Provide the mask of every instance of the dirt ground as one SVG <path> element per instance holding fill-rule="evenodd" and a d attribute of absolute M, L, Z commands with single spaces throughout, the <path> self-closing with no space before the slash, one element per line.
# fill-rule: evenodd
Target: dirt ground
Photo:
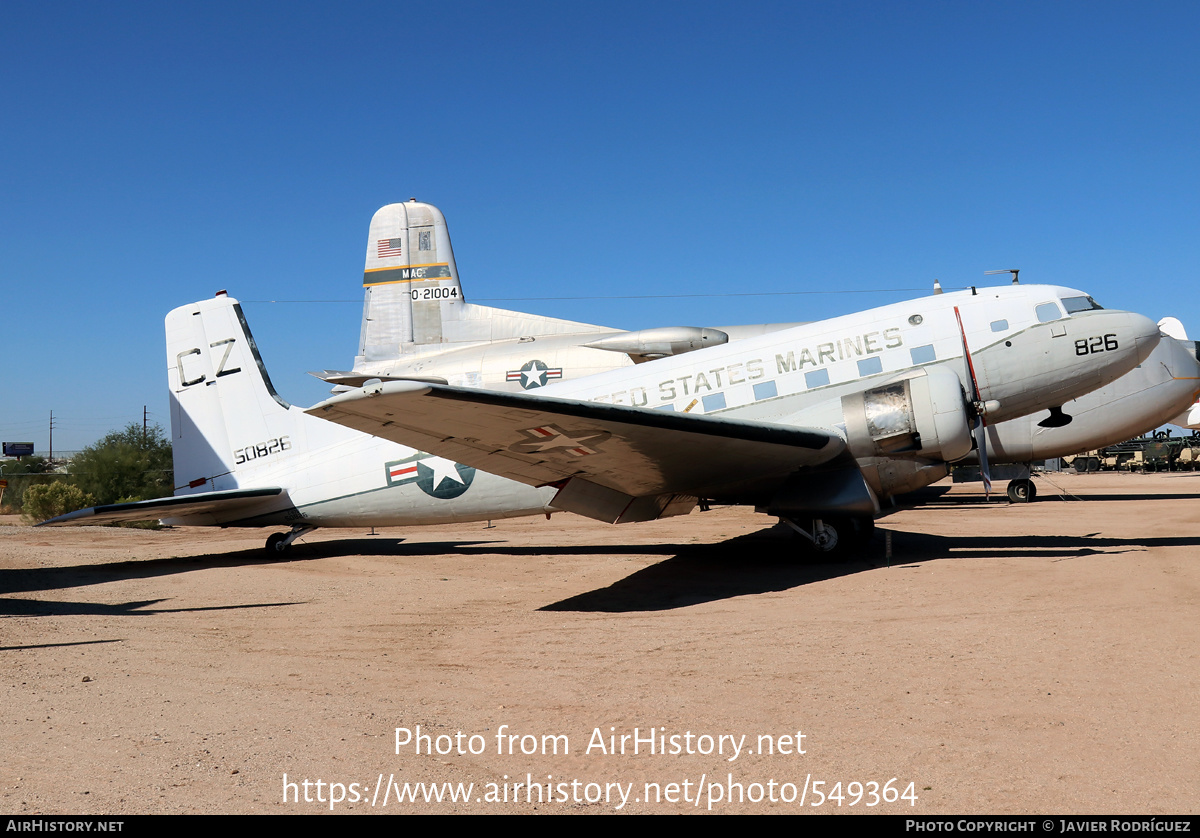
<path fill-rule="evenodd" d="M 803 561 L 798 546 L 769 531 L 772 520 L 743 509 L 720 509 L 650 524 L 607 526 L 571 516 L 378 532 L 322 530 L 298 542 L 287 561 L 269 561 L 261 547 L 269 531 L 0 528 L 0 809 L 6 814 L 401 812 L 815 812 L 1114 814 L 1200 813 L 1200 561 L 1200 474 L 1053 476 L 1068 498 L 1043 481 L 1037 504 L 985 503 L 979 485 L 934 486 L 918 505 L 881 519 L 871 549 L 843 564 Z"/>

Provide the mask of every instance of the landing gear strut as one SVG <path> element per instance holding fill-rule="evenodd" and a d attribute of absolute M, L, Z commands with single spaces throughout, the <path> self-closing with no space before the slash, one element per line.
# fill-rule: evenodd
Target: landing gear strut
<path fill-rule="evenodd" d="M 785 517 L 781 517 L 782 521 L 810 543 L 816 552 L 828 555 L 846 555 L 850 550 L 863 545 L 870 539 L 874 529 L 874 519 L 862 517 L 845 517 L 818 519 L 802 519 L 798 521 Z"/>
<path fill-rule="evenodd" d="M 1037 492 L 1036 487 L 1031 479 L 1024 478 L 1010 480 L 1007 490 L 1007 494 L 1011 503 L 1029 503 L 1035 500 Z"/>
<path fill-rule="evenodd" d="M 306 526 L 296 525 L 287 533 L 275 533 L 267 538 L 265 549 L 272 557 L 281 558 L 288 552 L 293 541 L 302 535 L 315 530 L 316 526 Z"/>

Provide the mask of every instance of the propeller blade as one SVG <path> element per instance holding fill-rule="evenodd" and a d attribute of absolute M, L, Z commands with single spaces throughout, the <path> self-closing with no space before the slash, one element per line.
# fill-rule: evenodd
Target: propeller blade
<path fill-rule="evenodd" d="M 987 456 L 986 423 L 982 400 L 959 309 L 956 305 L 954 309 L 959 328 L 968 379 L 970 386 L 970 397 L 976 415 L 974 432 L 985 492 L 985 499 L 990 498 L 991 486 L 990 471 Z"/>
<path fill-rule="evenodd" d="M 977 420 L 975 431 L 976 444 L 978 451 L 981 469 L 981 473 L 985 491 L 985 499 L 989 499 L 992 486 L 988 461 L 987 456 L 987 446 L 985 421 L 981 415 Z"/>

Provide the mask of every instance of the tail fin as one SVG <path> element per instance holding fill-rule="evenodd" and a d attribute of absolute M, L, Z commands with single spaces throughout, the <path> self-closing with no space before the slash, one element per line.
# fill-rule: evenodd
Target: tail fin
<path fill-rule="evenodd" d="M 221 292 L 214 298 L 176 308 L 167 315 L 165 322 L 176 494 L 239 488 L 235 471 L 248 472 L 271 464 L 271 457 L 300 441 L 294 437 L 301 430 L 297 415 L 273 388 L 238 302 Z"/>
<path fill-rule="evenodd" d="M 1200 429 L 1200 401 L 1192 405 L 1188 410 L 1169 420 L 1169 424 L 1177 425 L 1192 430 Z"/>
<path fill-rule="evenodd" d="M 616 330 L 594 325 L 466 303 L 459 279 L 445 219 L 438 207 L 415 201 L 386 205 L 375 213 L 370 224 L 364 274 L 365 299 L 358 354 L 353 369 L 375 369 L 379 362 L 393 361 L 405 356 L 444 351 L 446 344 L 478 343 L 538 336 L 608 332 Z"/>
<path fill-rule="evenodd" d="M 359 353 L 356 363 L 395 358 L 402 344 L 441 344 L 445 339 L 442 330 L 442 320 L 453 318 L 451 310 L 464 302 L 445 219 L 441 211 L 432 205 L 414 201 L 390 204 L 379 209 L 371 219 L 363 282 L 366 289 Z"/>
<path fill-rule="evenodd" d="M 1163 318 L 1158 321 L 1159 328 L 1161 333 L 1179 341 L 1187 341 L 1188 339 L 1185 328 L 1181 322 L 1177 318 L 1168 316 Z"/>

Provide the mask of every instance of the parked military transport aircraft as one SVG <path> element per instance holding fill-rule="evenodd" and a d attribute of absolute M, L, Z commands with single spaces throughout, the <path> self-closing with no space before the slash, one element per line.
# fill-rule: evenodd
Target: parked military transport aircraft
<path fill-rule="evenodd" d="M 329 399 L 307 412 L 356 429 L 424 449 L 530 485 L 556 488 L 552 506 L 614 523 L 640 521 L 689 512 L 701 497 L 720 503 L 749 504 L 786 520 L 822 548 L 838 542 L 837 525 L 861 531 L 891 496 L 933 483 L 972 450 L 972 430 L 1047 410 L 1046 422 L 1062 424 L 1062 404 L 1115 380 L 1147 358 L 1161 338 L 1157 325 L 1138 314 L 1104 310 L 1082 292 L 1054 286 L 1014 286 L 931 296 L 579 379 L 546 385 L 535 394 L 502 393 L 413 381 L 376 382 Z"/>
<path fill-rule="evenodd" d="M 671 327 L 626 332 L 604 327 L 466 303 L 444 216 L 436 206 L 413 200 L 380 207 L 370 222 L 364 271 L 364 316 L 353 371 L 316 373 L 342 392 L 372 379 L 425 378 L 458 386 L 527 392 L 554 383 L 802 325 L 798 323 L 707 328 Z M 1018 463 L 1069 455 L 1119 442 L 1153 429 L 1194 400 L 1200 375 L 1193 344 L 1177 345 L 1187 337 L 1176 319 L 1161 320 L 1166 337 L 1147 361 L 1112 384 L 1068 404 L 1069 411 L 1053 418 L 1031 415 L 988 427 L 986 452 L 989 462 Z M 1037 493 L 1032 481 L 1026 478 L 1009 481 L 1008 494 L 1013 502 L 1031 501 Z"/>
<path fill-rule="evenodd" d="M 619 523 L 688 512 L 699 497 L 755 505 L 792 523 L 824 549 L 837 543 L 837 524 L 860 526 L 878 510 L 879 500 L 936 481 L 972 448 L 971 423 L 982 415 L 990 423 L 1057 408 L 1065 401 L 1112 381 L 1144 359 L 1160 340 L 1156 325 L 1140 315 L 1099 309 L 1083 293 L 1049 286 L 1015 286 L 928 297 L 554 385 L 535 395 L 486 391 L 409 381 L 380 382 L 335 397 L 307 412 L 374 432 L 368 436 L 290 407 L 274 392 L 238 304 L 225 295 L 172 310 L 166 322 L 177 493 L 174 497 L 81 510 L 47 522 L 80 524 L 161 518 L 169 523 L 232 526 L 291 525 L 291 532 L 272 535 L 268 548 L 283 551 L 297 535 L 319 526 L 397 525 L 490 519 L 564 509 Z M 428 441 L 433 454 L 421 453 L 399 439 Z M 973 375 L 964 364 L 963 346 L 973 347 Z M 512 481 L 476 469 L 479 465 L 517 479 Z"/>

